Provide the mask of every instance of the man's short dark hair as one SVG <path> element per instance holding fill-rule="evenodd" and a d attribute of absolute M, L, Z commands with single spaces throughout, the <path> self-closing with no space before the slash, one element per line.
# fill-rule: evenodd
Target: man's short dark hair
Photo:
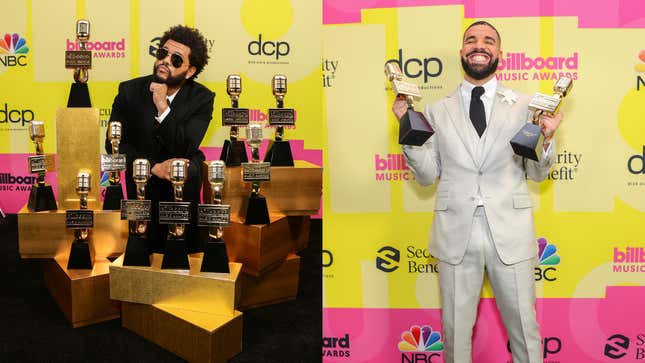
<path fill-rule="evenodd" d="M 478 20 L 480 21 L 477 21 L 468 26 L 464 32 L 464 37 L 465 35 L 465 34 L 471 27 L 482 25 L 487 26 L 493 29 L 497 35 L 498 37 L 499 43 L 501 46 L 501 37 L 498 31 L 492 24 L 488 22 L 483 20 Z"/>
<path fill-rule="evenodd" d="M 172 27 L 163 34 L 159 44 L 161 48 L 168 40 L 172 40 L 182 44 L 190 48 L 189 63 L 197 69 L 191 78 L 194 79 L 203 69 L 208 63 L 209 56 L 207 50 L 207 43 L 205 37 L 196 29 L 181 25 L 177 25 Z"/>

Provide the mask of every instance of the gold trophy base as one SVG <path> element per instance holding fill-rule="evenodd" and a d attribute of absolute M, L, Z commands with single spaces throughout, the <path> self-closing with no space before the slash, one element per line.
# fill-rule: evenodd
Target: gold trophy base
<path fill-rule="evenodd" d="M 280 214 L 274 213 L 270 215 L 271 224 L 262 225 L 246 225 L 240 217 L 236 215 L 231 217 L 230 224 L 224 230 L 224 237 L 229 261 L 234 261 L 243 264 L 242 271 L 253 276 L 258 276 L 281 264 L 295 247 L 295 241 L 290 229 L 289 220 L 287 216 Z"/>
<path fill-rule="evenodd" d="M 151 254 L 151 266 L 123 266 L 123 254 L 110 265 L 110 299 L 149 305 L 160 304 L 165 306 L 230 316 L 234 316 L 236 303 L 239 296 L 239 285 L 235 283 L 242 267 L 240 263 L 229 262 L 230 273 L 220 273 L 200 272 L 202 254 L 189 255 L 190 270 L 161 269 L 163 254 Z"/>
<path fill-rule="evenodd" d="M 44 282 L 51 295 L 68 320 L 74 328 L 85 326 L 108 320 L 115 319 L 120 316 L 119 302 L 109 300 L 109 261 L 104 258 L 95 259 L 92 270 L 70 270 L 66 268 L 68 262 L 66 255 L 61 255 L 52 260 L 44 262 L 43 267 Z"/>
<path fill-rule="evenodd" d="M 261 183 L 260 194 L 267 198 L 269 213 L 279 212 L 290 216 L 303 215 L 317 215 L 320 206 L 322 191 L 322 167 L 303 161 L 297 160 L 294 167 L 271 167 L 271 182 Z M 242 178 L 241 167 L 226 167 L 223 204 L 231 204 L 230 215 L 239 215 L 242 207 L 248 198 L 251 184 L 243 182 Z M 204 200 L 211 200 L 211 187 L 206 176 L 203 180 L 203 194 Z M 203 166 L 203 175 L 207 176 L 208 161 Z"/>
<path fill-rule="evenodd" d="M 18 213 L 18 230 L 19 252 L 21 258 L 54 258 L 60 254 L 69 252 L 69 247 L 74 238 L 74 230 L 65 228 L 65 210 L 61 209 L 54 211 L 30 212 L 25 204 Z M 94 227 L 91 232 L 92 246 L 95 252 L 95 256 L 100 257 L 116 256 L 124 251 L 127 238 L 127 221 L 120 221 L 120 212 L 94 210 Z"/>
<path fill-rule="evenodd" d="M 299 252 L 306 248 L 308 245 L 310 230 L 310 216 L 289 216 L 288 220 L 291 236 L 294 241 L 294 251 Z"/>
<path fill-rule="evenodd" d="M 237 311 L 232 315 L 222 315 L 160 305 L 148 305 L 124 302 L 122 306 L 122 325 L 133 332 L 190 362 L 224 363 L 242 350 L 242 330 L 243 326 L 242 313 Z"/>
<path fill-rule="evenodd" d="M 295 254 L 290 254 L 284 262 L 278 267 L 259 277 L 252 276 L 242 273 L 237 282 L 241 285 L 241 296 L 239 310 L 245 310 L 296 299 L 298 290 L 300 263 L 300 257 Z"/>

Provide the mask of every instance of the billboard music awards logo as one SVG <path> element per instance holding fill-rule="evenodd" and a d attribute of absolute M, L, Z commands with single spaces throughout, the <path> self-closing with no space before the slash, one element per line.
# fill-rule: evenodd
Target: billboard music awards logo
<path fill-rule="evenodd" d="M 561 260 L 559 255 L 557 255 L 557 247 L 553 244 L 549 244 L 546 238 L 538 238 L 538 251 L 539 265 L 535 267 L 535 280 L 539 281 L 543 280 L 551 282 L 557 280 L 556 274 L 557 270 L 555 266 L 559 264 Z"/>
<path fill-rule="evenodd" d="M 248 61 L 249 64 L 288 64 L 290 63 L 287 57 L 291 51 L 291 44 L 282 40 L 273 40 L 263 39 L 263 36 L 260 32 L 257 39 L 248 43 L 247 50 L 249 55 L 256 57 Z"/>
<path fill-rule="evenodd" d="M 323 59 L 321 65 L 322 73 L 322 77 L 323 87 L 333 87 L 333 81 L 336 77 L 336 71 L 338 70 L 339 60 L 327 59 Z"/>
<path fill-rule="evenodd" d="M 420 248 L 410 245 L 408 245 L 405 250 L 405 257 L 407 260 L 407 273 L 415 274 L 432 273 L 438 273 L 439 269 L 437 260 L 429 252 L 426 248 Z M 376 264 L 377 269 L 387 273 L 393 272 L 397 270 L 401 261 L 401 252 L 396 248 L 389 246 L 384 246 L 377 251 Z"/>
<path fill-rule="evenodd" d="M 548 57 L 531 57 L 522 52 L 503 53 L 503 57 L 499 59 L 498 71 L 496 74 L 497 79 L 503 81 L 538 80 L 556 80 L 564 76 L 578 81 L 578 72 L 579 56 L 577 52 L 565 57 L 558 56 Z"/>
<path fill-rule="evenodd" d="M 433 331 L 431 326 L 427 325 L 422 326 L 414 325 L 408 330 L 401 332 L 401 341 L 399 341 L 397 346 L 400 352 L 402 352 L 401 359 L 401 363 L 422 363 L 441 362 L 441 353 L 444 347 L 441 334 L 437 331 Z"/>
<path fill-rule="evenodd" d="M 5 67 L 16 67 L 14 66 L 22 67 L 27 65 L 27 56 L 29 49 L 25 38 L 22 38 L 19 34 L 15 33 L 11 34 L 7 33 L 0 40 L 0 63 Z"/>
<path fill-rule="evenodd" d="M 350 337 L 348 333 L 341 337 L 322 337 L 322 357 L 334 357 L 347 358 L 349 359 L 351 354 L 350 349 Z"/>
<path fill-rule="evenodd" d="M 645 49 L 638 51 L 636 63 L 634 67 L 637 72 L 640 73 L 645 73 Z M 640 74 L 636 76 L 636 87 L 637 91 L 640 91 L 641 87 L 645 87 L 645 80 Z"/>
<path fill-rule="evenodd" d="M 0 191 L 19 192 L 31 191 L 31 186 L 37 181 L 37 177 L 29 175 L 24 176 L 20 176 L 14 175 L 10 173 L 0 173 Z"/>
<path fill-rule="evenodd" d="M 570 152 L 565 149 L 561 152 L 556 154 L 555 164 L 549 173 L 546 179 L 557 181 L 569 181 L 574 180 L 577 174 L 579 166 L 582 160 L 582 154 Z"/>
<path fill-rule="evenodd" d="M 645 247 L 636 247 L 632 246 L 623 248 L 615 247 L 613 249 L 613 272 L 624 273 L 645 273 Z M 637 245 L 643 245 L 642 241 L 641 243 L 634 243 Z"/>
<path fill-rule="evenodd" d="M 411 181 L 415 180 L 414 176 L 407 165 L 404 154 L 386 154 L 388 155 L 375 154 L 374 157 L 375 177 L 376 181 Z"/>
<path fill-rule="evenodd" d="M 603 351 L 603 355 L 613 360 L 619 360 L 628 359 L 624 361 L 645 361 L 645 333 L 639 333 L 632 339 L 622 334 L 615 334 L 607 338 Z M 629 360 L 629 358 L 633 358 L 633 360 Z M 630 351 L 630 345 L 632 348 Z M 630 343 L 634 342 L 634 344 Z"/>
<path fill-rule="evenodd" d="M 92 51 L 92 58 L 107 58 L 114 59 L 126 57 L 126 42 L 124 38 L 117 41 L 90 41 L 86 42 L 86 50 Z M 76 51 L 80 50 L 80 43 L 75 38 L 74 40 L 67 38 L 66 41 L 66 51 Z"/>

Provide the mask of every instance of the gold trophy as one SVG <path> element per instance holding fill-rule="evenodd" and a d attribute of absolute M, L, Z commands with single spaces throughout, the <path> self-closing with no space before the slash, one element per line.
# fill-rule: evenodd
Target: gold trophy
<path fill-rule="evenodd" d="M 220 159 L 230 166 L 239 166 L 243 162 L 248 162 L 245 146 L 243 140 L 238 140 L 239 132 L 237 127 L 249 125 L 249 110 L 246 108 L 238 108 L 239 97 L 242 91 L 241 77 L 235 73 L 227 76 L 226 82 L 227 86 L 227 92 L 231 99 L 231 108 L 222 108 L 222 126 L 230 126 L 230 140 L 225 140 L 221 154 Z"/>
<path fill-rule="evenodd" d="M 204 253 L 201 266 L 201 272 L 210 272 L 229 273 L 229 266 L 225 243 L 223 239 L 223 227 L 228 225 L 230 221 L 230 205 L 222 205 L 222 194 L 224 185 L 225 171 L 225 163 L 220 160 L 218 161 L 211 161 L 208 166 L 208 180 L 212 189 L 210 204 L 200 204 L 198 207 L 198 225 L 204 227 L 210 227 L 208 240 L 205 244 Z"/>
<path fill-rule="evenodd" d="M 93 254 L 89 245 L 90 228 L 93 228 L 93 211 L 88 209 L 88 197 L 91 187 L 91 174 L 86 170 L 80 170 L 77 175 L 76 191 L 79 197 L 80 207 L 78 210 L 66 210 L 66 224 L 67 228 L 74 229 L 74 240 L 71 247 L 67 268 L 70 269 L 93 269 Z"/>
<path fill-rule="evenodd" d="M 403 76 L 398 64 L 394 62 L 388 62 L 385 66 L 385 72 L 387 79 L 391 82 L 392 88 L 396 94 L 405 96 L 409 108 L 399 121 L 399 144 L 421 146 L 434 134 L 434 131 L 422 113 L 414 110 L 414 101 L 422 98 L 421 94 L 417 85 L 403 81 Z"/>
<path fill-rule="evenodd" d="M 147 231 L 147 222 L 151 220 L 151 201 L 145 199 L 145 190 L 147 182 L 150 177 L 150 162 L 146 159 L 135 159 L 133 163 L 133 178 L 136 185 L 137 200 L 121 200 L 121 220 L 127 219 L 129 224 L 129 234 L 123 264 L 125 266 L 150 266 L 150 248 L 146 233 Z"/>
<path fill-rule="evenodd" d="M 515 154 L 536 161 L 540 160 L 538 156 L 542 154 L 544 136 L 543 135 L 539 123 L 539 117 L 543 114 L 551 116 L 555 115 L 558 111 L 562 103 L 562 99 L 570 93 L 572 86 L 572 79 L 565 77 L 561 77 L 556 82 L 553 88 L 554 94 L 551 96 L 540 93 L 536 93 L 530 102 L 528 106 L 530 113 L 530 122 L 525 124 L 512 139 L 510 142 Z"/>
<path fill-rule="evenodd" d="M 79 45 L 79 50 L 65 52 L 65 65 L 67 69 L 74 69 L 74 82 L 71 87 L 67 107 L 91 107 L 91 102 L 87 85 L 89 77 L 89 69 L 91 69 L 92 57 L 92 52 L 86 49 L 86 43 L 90 38 L 90 22 L 84 18 L 76 22 L 76 38 Z"/>
<path fill-rule="evenodd" d="M 119 154 L 119 145 L 121 140 L 122 130 L 121 122 L 117 121 L 110 121 L 108 125 L 108 139 L 111 144 L 112 153 L 109 155 L 101 154 L 101 167 L 103 172 L 109 172 L 109 184 L 106 188 L 106 192 L 103 204 L 103 210 L 119 210 L 123 196 L 123 192 L 120 180 L 121 171 L 125 170 L 126 166 L 126 156 L 123 154 Z"/>
<path fill-rule="evenodd" d="M 270 180 L 270 163 L 266 162 L 260 162 L 259 149 L 262 142 L 262 125 L 257 123 L 250 123 L 247 129 L 247 139 L 248 143 L 251 148 L 251 162 L 247 163 L 242 163 L 243 182 L 252 182 L 252 188 L 246 209 L 245 224 L 249 225 L 254 224 L 269 224 L 270 222 L 267 205 L 266 198 L 260 195 L 260 182 Z"/>
<path fill-rule="evenodd" d="M 43 121 L 37 121 L 35 120 L 30 122 L 29 130 L 30 138 L 34 142 L 36 151 L 36 156 L 31 156 L 28 158 L 29 168 L 31 173 L 38 173 L 37 182 L 32 186 L 29 197 L 28 204 L 28 209 L 31 211 L 57 210 L 57 205 L 51 185 L 45 183 L 46 171 L 53 171 L 54 165 L 53 158 L 49 155 L 44 155 L 43 143 L 45 135 L 44 125 Z"/>
<path fill-rule="evenodd" d="M 287 92 L 287 79 L 285 75 L 277 74 L 272 79 L 272 91 L 277 103 L 277 108 L 269 108 L 269 124 L 276 127 L 275 136 L 275 140 L 270 143 L 269 147 L 264 160 L 266 162 L 270 162 L 271 166 L 294 166 L 293 157 L 289 142 L 284 139 L 284 126 L 291 126 L 295 125 L 295 111 L 291 108 L 284 108 L 284 98 Z"/>
<path fill-rule="evenodd" d="M 186 161 L 182 159 L 173 159 L 171 163 L 170 175 L 174 193 L 174 202 L 159 202 L 159 223 L 168 225 L 168 232 L 165 244 L 164 256 L 161 269 L 189 269 L 189 262 L 187 254 L 185 235 L 186 224 L 190 224 L 190 202 L 183 202 L 183 186 L 187 177 L 188 166 Z"/>

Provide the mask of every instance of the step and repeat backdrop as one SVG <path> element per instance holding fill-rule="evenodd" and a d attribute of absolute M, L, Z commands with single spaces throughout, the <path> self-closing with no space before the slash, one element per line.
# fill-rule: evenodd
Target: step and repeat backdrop
<path fill-rule="evenodd" d="M 135 0 L 92 1 L 82 0 L 52 3 L 44 0 L 16 0 L 3 5 L 3 20 L 0 26 L 0 208 L 7 213 L 16 213 L 26 202 L 36 175 L 29 174 L 27 156 L 36 152 L 27 127 L 31 120 L 42 120 L 45 124 L 44 150 L 49 154 L 56 154 L 56 109 L 66 106 L 74 70 L 64 68 L 65 50 L 77 50 L 75 21 L 84 17 L 91 22 L 91 33 L 87 48 L 94 53 L 88 82 L 92 105 L 100 110 L 101 135 L 105 135 L 105 130 L 119 82 L 132 78 L 151 74 L 156 50 L 162 33 L 173 25 L 182 24 L 198 28 L 207 39 L 210 62 L 196 80 L 216 92 L 213 118 L 201 146 L 208 159 L 219 159 L 221 146 L 229 134 L 229 127 L 221 127 L 221 108 L 231 106 L 225 83 L 227 74 L 238 73 L 243 79 L 239 107 L 249 108 L 251 121 L 267 123 L 268 108 L 277 106 L 271 87 L 271 79 L 276 73 L 286 74 L 289 84 L 284 106 L 296 109 L 296 127 L 285 130 L 285 138 L 291 141 L 294 158 L 322 165 L 322 130 L 321 43 L 322 4 L 318 2 L 279 0 L 269 2 L 260 0 L 235 0 L 226 2 L 202 0 L 167 1 Z M 57 189 L 56 172 L 47 174 L 47 182 Z M 273 129 L 264 128 L 264 139 L 273 139 Z M 105 153 L 102 144 L 97 146 L 97 153 Z M 106 174 L 102 179 L 103 184 L 108 183 Z"/>
<path fill-rule="evenodd" d="M 390 109 L 394 96 L 382 70 L 387 60 L 397 61 L 407 79 L 420 87 L 424 99 L 416 103 L 418 109 L 453 92 L 463 77 L 459 57 L 464 28 L 479 18 L 495 24 L 501 34 L 504 57 L 499 62 L 498 80 L 520 92 L 553 94 L 552 87 L 560 76 L 570 77 L 574 83 L 572 91 L 563 102 L 564 121 L 556 134 L 557 160 L 546 182 L 530 184 L 536 222 L 539 266 L 534 269 L 538 295 L 537 310 L 543 341 L 544 362 L 645 362 L 645 233 L 643 229 L 645 197 L 645 7 L 640 1 L 610 1 L 592 4 L 584 1 L 527 1 L 395 0 L 357 1 L 328 0 L 323 2 L 323 88 L 325 160 L 323 282 L 323 362 L 443 362 L 443 344 L 438 283 L 438 262 L 427 250 L 436 187 L 419 187 L 407 166 L 397 142 L 398 125 Z M 486 283 L 474 333 L 473 354 L 475 363 L 503 363 L 511 361 L 507 340 L 490 288 Z"/>

